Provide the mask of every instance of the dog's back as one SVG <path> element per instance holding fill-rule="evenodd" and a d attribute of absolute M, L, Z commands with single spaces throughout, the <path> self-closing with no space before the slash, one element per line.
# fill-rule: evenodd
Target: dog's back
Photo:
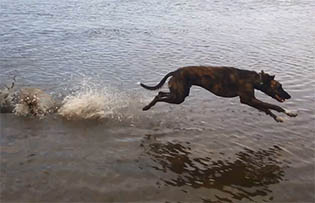
<path fill-rule="evenodd" d="M 180 86 L 179 83 L 186 88 L 190 88 L 193 85 L 199 86 L 205 88 L 213 93 L 218 96 L 227 97 L 233 97 L 237 96 L 237 91 L 239 87 L 242 83 L 246 82 L 252 79 L 255 72 L 251 71 L 243 70 L 231 67 L 221 66 L 222 67 L 214 66 L 186 66 L 188 67 L 179 68 L 170 80 L 169 84 L 170 88 L 173 87 Z"/>

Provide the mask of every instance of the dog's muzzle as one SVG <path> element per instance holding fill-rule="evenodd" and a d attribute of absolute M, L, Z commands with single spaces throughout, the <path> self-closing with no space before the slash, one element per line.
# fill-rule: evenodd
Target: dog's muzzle
<path fill-rule="evenodd" d="M 291 97 L 287 92 L 283 91 L 279 94 L 275 94 L 274 98 L 278 101 L 280 102 L 284 102 L 286 99 L 290 99 Z"/>

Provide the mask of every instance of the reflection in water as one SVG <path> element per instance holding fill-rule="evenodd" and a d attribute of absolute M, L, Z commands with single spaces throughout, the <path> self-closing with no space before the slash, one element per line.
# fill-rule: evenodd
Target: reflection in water
<path fill-rule="evenodd" d="M 214 160 L 209 157 L 196 157 L 189 146 L 188 142 L 184 143 L 162 142 L 152 138 L 152 136 L 148 136 L 143 140 L 141 145 L 145 151 L 145 156 L 148 156 L 153 162 L 152 167 L 158 171 L 163 172 L 161 180 L 168 186 L 182 187 L 186 186 L 190 189 L 199 189 L 204 188 L 214 190 L 220 190 L 212 197 L 202 198 L 204 202 L 214 201 L 223 202 L 233 202 L 243 200 L 253 200 L 253 198 L 262 198 L 265 200 L 272 200 L 271 191 L 267 186 L 278 183 L 283 180 L 284 174 L 283 168 L 286 166 L 282 161 L 278 160 L 280 156 L 281 148 L 274 146 L 264 150 L 254 151 L 246 148 L 242 151 L 235 154 L 236 158 L 232 161 L 228 160 Z M 209 191 L 209 195 L 214 194 Z M 187 193 L 188 191 L 182 190 Z"/>

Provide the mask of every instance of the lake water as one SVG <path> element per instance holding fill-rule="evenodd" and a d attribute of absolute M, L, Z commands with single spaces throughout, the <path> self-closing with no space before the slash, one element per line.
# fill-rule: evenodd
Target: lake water
<path fill-rule="evenodd" d="M 68 114 L 48 116 L 42 119 L 5 114 L 0 115 L 1 174 L 0 179 L 1 202 L 8 202 L 180 202 L 315 202 L 315 196 L 315 150 L 315 43 L 315 2 L 311 0 L 249 0 L 224 1 L 146 0 L 66 0 L 55 1 L 41 0 L 0 0 L 0 85 L 9 84 L 16 75 L 16 87 L 39 87 L 58 100 L 67 98 L 71 105 Z M 274 74 L 293 98 L 279 105 L 298 112 L 298 117 L 290 118 L 283 115 L 285 123 L 276 123 L 271 117 L 240 103 L 238 98 L 227 99 L 218 97 L 200 88 L 192 88 L 190 97 L 181 105 L 159 103 L 146 113 L 141 110 L 156 94 L 137 86 L 138 80 L 147 84 L 157 84 L 166 73 L 186 65 L 223 65 Z M 261 93 L 256 93 L 259 99 L 272 103 L 276 101 Z M 82 115 L 87 107 L 91 118 L 95 115 L 103 119 L 87 119 Z M 71 109 L 76 103 L 79 107 Z"/>

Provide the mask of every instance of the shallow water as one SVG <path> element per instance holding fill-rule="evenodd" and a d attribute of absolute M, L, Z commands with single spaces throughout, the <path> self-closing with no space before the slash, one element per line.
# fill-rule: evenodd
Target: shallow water
<path fill-rule="evenodd" d="M 7 114 L 0 114 L 1 175 L 1 202 L 53 201 L 126 202 L 309 202 L 315 202 L 314 155 L 315 88 L 314 79 L 315 52 L 314 48 L 315 32 L 314 1 L 270 1 L 264 0 L 242 1 L 138 1 L 125 0 L 105 1 L 50 1 L 2 0 L 0 4 L 0 86 L 8 85 L 16 74 L 16 87 L 40 87 L 60 101 L 66 98 L 69 105 L 65 114 L 48 116 L 42 119 L 23 117 Z M 298 118 L 284 117 L 286 122 L 280 124 L 257 110 L 240 104 L 238 98 L 227 99 L 217 97 L 199 88 L 192 88 L 191 95 L 179 106 L 158 104 L 146 113 L 140 109 L 151 100 L 156 92 L 150 92 L 139 87 L 136 83 L 156 84 L 166 73 L 183 65 L 224 65 L 274 74 L 293 98 L 279 105 L 298 112 Z M 268 102 L 278 102 L 258 92 L 257 97 Z"/>

